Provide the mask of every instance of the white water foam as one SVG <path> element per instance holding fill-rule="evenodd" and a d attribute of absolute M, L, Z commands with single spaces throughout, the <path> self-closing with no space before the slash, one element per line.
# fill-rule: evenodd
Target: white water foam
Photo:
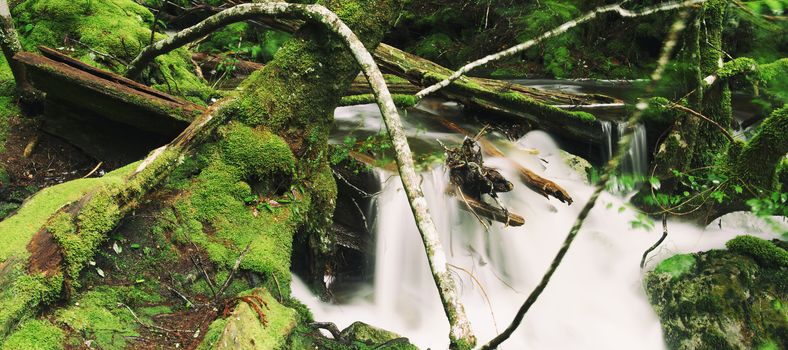
<path fill-rule="evenodd" d="M 460 202 L 443 194 L 448 178 L 442 168 L 423 174 L 423 186 L 435 221 L 461 293 L 461 299 L 480 344 L 485 343 L 506 327 L 528 294 L 539 281 L 562 243 L 578 213 L 593 191 L 583 178 L 564 164 L 558 148 L 549 136 L 542 132 L 531 132 L 516 144 L 498 142 L 507 157 L 562 185 L 576 201 L 570 206 L 545 198 L 527 189 L 518 179 L 516 170 L 507 160 L 488 158 L 485 163 L 496 167 L 515 184 L 515 190 L 501 195 L 501 199 L 510 210 L 525 217 L 526 225 L 514 228 L 495 223 L 489 233 L 468 213 L 460 209 Z M 499 349 L 665 349 L 659 321 L 648 302 L 642 284 L 643 271 L 638 266 L 642 253 L 662 235 L 659 227 L 649 232 L 629 228 L 636 215 L 630 210 L 618 211 L 625 202 L 621 197 L 605 193 L 600 198 L 572 247 L 541 297 L 531 309 L 518 329 Z M 360 291 L 357 298 L 340 305 L 321 302 L 294 276 L 293 294 L 311 308 L 317 321 L 330 321 L 343 328 L 355 321 L 361 321 L 399 333 L 421 348 L 444 349 L 448 347 L 448 325 L 428 268 L 422 244 L 398 178 L 385 175 L 384 191 L 378 196 L 377 257 L 374 288 Z M 669 236 L 648 262 L 646 270 L 673 254 L 721 248 L 727 240 L 744 233 L 770 238 L 778 236 L 751 215 L 736 213 L 723 218 L 720 227 L 715 223 L 706 228 L 676 221 L 668 222 Z M 537 157 L 519 148 L 535 148 L 541 152 Z"/>

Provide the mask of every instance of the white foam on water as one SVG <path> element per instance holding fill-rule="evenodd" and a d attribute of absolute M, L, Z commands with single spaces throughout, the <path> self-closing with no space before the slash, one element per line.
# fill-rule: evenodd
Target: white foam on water
<path fill-rule="evenodd" d="M 512 192 L 499 194 L 508 209 L 525 217 L 526 225 L 516 228 L 494 223 L 488 233 L 469 213 L 460 209 L 461 202 L 444 194 L 449 178 L 442 168 L 422 174 L 424 191 L 453 271 L 465 310 L 480 344 L 484 344 L 507 326 L 522 303 L 542 277 L 582 207 L 594 189 L 564 163 L 557 146 L 547 134 L 538 131 L 530 133 L 516 143 L 498 143 L 509 158 L 558 183 L 571 194 L 575 202 L 570 206 L 534 193 L 519 181 L 516 169 L 507 160 L 487 158 L 484 164 L 496 167 L 516 185 Z M 661 236 L 661 225 L 658 221 L 652 231 L 630 228 L 637 215 L 629 209 L 619 212 L 626 199 L 604 192 L 547 288 L 514 334 L 499 349 L 665 349 L 658 318 L 648 303 L 642 283 L 643 272 L 639 267 L 641 254 Z M 430 274 L 420 238 L 398 178 L 382 174 L 384 190 L 378 197 L 376 265 L 374 287 L 346 304 L 331 304 L 320 301 L 294 276 L 293 294 L 311 308 L 316 320 L 335 322 L 341 329 L 356 321 L 361 321 L 399 333 L 421 348 L 444 349 L 448 347 L 448 325 Z M 695 252 L 724 247 L 726 241 L 740 234 L 750 234 L 770 239 L 778 236 L 757 218 L 745 213 L 733 213 L 705 228 L 673 220 L 668 223 L 669 236 L 652 255 L 645 270 L 651 269 L 658 262 L 677 253 Z M 520 149 L 539 149 L 539 156 Z"/>

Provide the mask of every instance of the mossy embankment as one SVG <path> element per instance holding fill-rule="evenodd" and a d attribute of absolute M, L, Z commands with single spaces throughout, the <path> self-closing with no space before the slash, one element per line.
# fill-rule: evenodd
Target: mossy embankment
<path fill-rule="evenodd" d="M 728 250 L 714 250 L 700 253 L 677 255 L 662 262 L 645 277 L 646 290 L 650 300 L 661 320 L 663 331 L 668 347 L 672 349 L 760 349 L 785 348 L 788 344 L 788 310 L 785 306 L 788 301 L 788 246 L 785 241 L 768 241 L 752 236 L 740 236 L 726 243 Z"/>

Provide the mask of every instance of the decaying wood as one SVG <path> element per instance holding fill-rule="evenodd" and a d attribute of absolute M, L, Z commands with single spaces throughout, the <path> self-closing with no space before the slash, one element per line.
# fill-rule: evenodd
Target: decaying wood
<path fill-rule="evenodd" d="M 226 105 L 226 101 L 220 101 L 195 120 L 170 143 L 151 152 L 125 180 L 123 184 L 116 187 L 106 188 L 102 187 L 87 194 L 77 201 L 59 210 L 49 217 L 54 218 L 64 213 L 79 227 L 81 211 L 97 198 L 105 199 L 109 197 L 109 203 L 117 206 L 118 213 L 111 218 L 115 220 L 115 224 L 128 213 L 139 205 L 141 198 L 169 175 L 192 148 L 200 144 L 215 127 L 221 123 L 221 109 Z M 39 273 L 49 277 L 62 272 L 64 258 L 52 233 L 45 224 L 35 235 L 28 246 L 30 256 L 27 270 L 31 273 Z M 85 247 L 92 251 L 95 247 Z"/>
<path fill-rule="evenodd" d="M 395 104 L 387 87 L 383 76 L 372 56 L 352 31 L 331 11 L 320 5 L 308 5 L 274 2 L 270 3 L 241 4 L 218 13 L 197 24 L 170 37 L 157 42 L 143 49 L 127 68 L 127 76 L 137 76 L 146 65 L 158 55 L 168 52 L 184 45 L 228 24 L 256 17 L 289 16 L 322 24 L 340 38 L 353 55 L 372 88 L 394 149 L 401 180 L 424 245 L 430 269 L 450 325 L 449 337 L 452 343 L 475 344 L 475 339 L 456 290 L 454 281 L 446 263 L 446 259 L 439 236 L 420 186 L 420 179 L 416 173 L 409 145 Z"/>
<path fill-rule="evenodd" d="M 460 208 L 482 217 L 503 223 L 509 226 L 521 226 L 526 222 L 522 216 L 477 200 L 461 193 L 459 193 L 459 189 L 451 192 L 458 199 Z"/>
<path fill-rule="evenodd" d="M 486 155 L 504 159 L 517 169 L 520 174 L 521 178 L 528 187 L 538 193 L 547 198 L 551 196 L 561 201 L 571 205 L 573 201 L 571 196 L 561 186 L 550 180 L 542 177 L 505 156 L 495 145 L 484 137 L 480 137 L 477 141 L 481 144 L 482 149 Z M 449 129 L 458 133 L 466 135 L 468 137 L 473 137 L 473 135 L 458 125 L 438 115 L 432 115 L 443 125 Z"/>
<path fill-rule="evenodd" d="M 153 133 L 173 137 L 185 129 L 193 119 L 204 112 L 205 108 L 159 91 L 121 76 L 95 68 L 45 47 L 40 47 L 41 55 L 25 52 L 18 53 L 13 59 L 25 67 L 30 80 L 36 88 L 46 93 L 46 98 L 61 104 L 75 105 L 103 116 L 111 120 Z"/>

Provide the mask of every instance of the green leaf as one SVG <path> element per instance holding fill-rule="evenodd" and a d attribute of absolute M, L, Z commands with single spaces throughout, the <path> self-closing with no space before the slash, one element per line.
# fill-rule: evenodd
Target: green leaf
<path fill-rule="evenodd" d="M 652 188 L 656 190 L 659 190 L 661 186 L 660 180 L 658 178 L 654 177 L 650 177 L 649 180 L 650 183 Z"/>

